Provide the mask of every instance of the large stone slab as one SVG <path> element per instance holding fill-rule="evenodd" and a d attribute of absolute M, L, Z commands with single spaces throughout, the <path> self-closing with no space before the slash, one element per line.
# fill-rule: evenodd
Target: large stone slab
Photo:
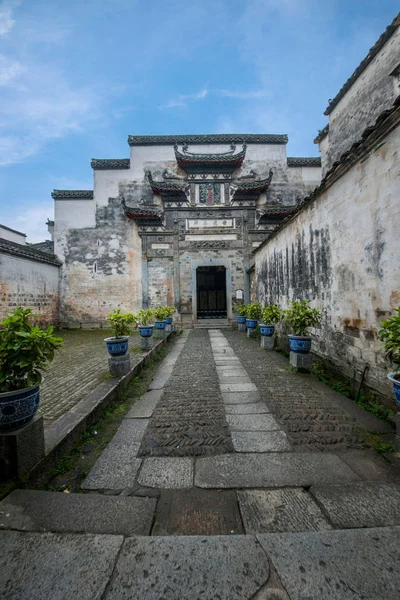
<path fill-rule="evenodd" d="M 233 446 L 236 452 L 244 452 L 248 453 L 253 452 L 278 452 L 287 451 L 291 449 L 290 443 L 288 441 L 286 435 L 283 431 L 232 431 L 231 435 Z"/>
<path fill-rule="evenodd" d="M 258 391 L 251 391 L 249 392 L 223 392 L 222 395 L 225 404 L 246 404 L 260 402 L 262 397 Z"/>
<path fill-rule="evenodd" d="M 391 465 L 387 460 L 377 454 L 375 450 L 361 449 L 363 450 L 348 450 L 338 455 L 347 465 L 363 479 L 369 481 L 391 482 L 400 479 L 400 470 Z"/>
<path fill-rule="evenodd" d="M 236 383 L 220 384 L 221 391 L 225 393 L 228 392 L 244 392 L 257 391 L 257 387 L 252 383 L 248 383 Z"/>
<path fill-rule="evenodd" d="M 311 531 L 328 530 L 332 528 L 323 515 L 320 509 L 307 492 L 300 488 L 283 489 L 273 490 L 258 490 L 238 491 L 237 493 L 244 525 L 247 533 L 284 532 Z"/>
<path fill-rule="evenodd" d="M 163 490 L 158 502 L 156 519 L 152 531 L 152 535 L 235 535 L 244 533 L 243 527 L 235 491 L 231 490 L 203 490 L 196 488 L 186 490 Z"/>
<path fill-rule="evenodd" d="M 126 416 L 127 419 L 136 418 L 150 418 L 155 408 L 163 393 L 163 390 L 152 390 L 147 392 L 135 403 Z"/>
<path fill-rule="evenodd" d="M 400 596 L 400 571 L 398 567 L 400 558 L 400 528 L 395 527 L 337 531 L 276 534 L 261 534 L 257 536 L 273 563 L 284 586 L 292 600 L 360 600 L 397 600 Z"/>
<path fill-rule="evenodd" d="M 266 432 L 281 429 L 275 419 L 269 414 L 245 414 L 235 415 L 227 414 L 226 419 L 232 432 L 235 431 L 259 431 Z"/>
<path fill-rule="evenodd" d="M 218 376 L 220 384 L 243 384 L 252 383 L 246 372 L 244 370 L 244 374 L 238 373 L 232 374 L 234 373 L 225 374 L 227 373 L 218 373 Z"/>
<path fill-rule="evenodd" d="M 188 488 L 193 486 L 193 460 L 189 458 L 154 457 L 145 459 L 138 480 L 141 485 L 147 487 L 174 489 Z"/>
<path fill-rule="evenodd" d="M 270 412 L 270 411 L 266 404 L 262 402 L 256 402 L 258 403 L 230 404 L 225 404 L 225 408 L 226 414 L 265 414 Z"/>
<path fill-rule="evenodd" d="M 143 600 L 161 599 L 166 600 L 199 599 L 210 600 L 220 599 L 239 600 L 251 598 L 267 580 L 269 575 L 268 559 L 254 536 L 179 536 L 171 537 L 132 538 L 125 541 L 106 600 L 119 600 L 131 598 L 139 598 Z"/>
<path fill-rule="evenodd" d="M 147 427 L 148 423 L 148 419 L 126 419 L 121 424 L 115 436 L 107 446 L 82 484 L 82 489 L 121 489 L 133 486 L 138 470 L 141 464 L 141 460 L 136 458 L 142 437 Z"/>
<path fill-rule="evenodd" d="M 306 486 L 319 483 L 348 482 L 360 480 L 358 476 L 346 465 L 334 455 L 327 453 L 320 454 L 304 453 L 271 453 L 269 454 L 235 454 L 203 458 L 196 460 L 195 485 L 204 488 L 245 488 L 294 486 L 292 487 Z"/>
<path fill-rule="evenodd" d="M 378 527 L 390 525 L 400 525 L 400 483 L 361 482 L 349 484 L 313 486 L 310 491 L 322 506 L 336 528 Z"/>
<path fill-rule="evenodd" d="M 149 535 L 157 500 L 150 498 L 135 497 L 109 496 L 93 494 L 68 494 L 57 492 L 51 492 L 28 490 L 15 490 L 0 503 L 0 528 L 42 532 L 57 532 L 118 534 L 128 536 L 135 535 Z"/>
<path fill-rule="evenodd" d="M 71 598 L 94 600 L 102 598 L 114 568 L 115 561 L 123 541 L 123 536 L 98 535 L 58 534 L 49 533 L 43 534 L 12 531 L 2 531 L 0 535 L 0 597 L 9 600 L 65 600 Z"/>

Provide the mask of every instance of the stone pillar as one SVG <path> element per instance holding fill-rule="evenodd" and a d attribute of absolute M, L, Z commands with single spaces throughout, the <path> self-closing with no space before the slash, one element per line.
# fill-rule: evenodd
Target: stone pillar
<path fill-rule="evenodd" d="M 173 325 L 171 324 L 166 324 L 165 331 L 167 333 L 171 333 L 172 331 L 172 329 Z"/>
<path fill-rule="evenodd" d="M 255 336 L 257 329 L 258 328 L 247 328 L 247 337 L 250 338 L 255 337 Z"/>
<path fill-rule="evenodd" d="M 155 335 L 156 339 L 161 339 L 161 340 L 165 338 L 165 329 L 155 329 Z"/>
<path fill-rule="evenodd" d="M 113 377 L 119 377 L 127 374 L 131 370 L 130 355 L 128 354 L 121 356 L 109 356 L 108 360 L 110 375 Z"/>
<path fill-rule="evenodd" d="M 267 350 L 273 350 L 275 342 L 275 337 L 274 335 L 272 336 L 261 336 L 261 347 Z"/>
<path fill-rule="evenodd" d="M 151 343 L 152 338 L 150 337 L 141 337 L 140 340 L 140 344 L 141 350 L 147 352 L 151 349 L 152 345 L 152 341 Z"/>
<path fill-rule="evenodd" d="M 297 371 L 304 372 L 311 372 L 312 363 L 313 359 L 311 353 L 304 353 L 306 354 L 290 351 L 290 363 Z"/>
<path fill-rule="evenodd" d="M 0 432 L 0 480 L 5 480 L 15 478 L 21 478 L 27 474 L 45 455 L 43 416 L 35 415 L 33 419 L 23 427 L 17 430 L 9 432 Z"/>
<path fill-rule="evenodd" d="M 238 323 L 238 331 L 246 332 L 246 324 L 244 323 Z"/>

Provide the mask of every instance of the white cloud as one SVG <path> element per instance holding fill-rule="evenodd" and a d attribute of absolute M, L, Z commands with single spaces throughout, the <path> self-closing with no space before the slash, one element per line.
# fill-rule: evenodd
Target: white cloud
<path fill-rule="evenodd" d="M 182 94 L 178 95 L 176 99 L 173 99 L 164 105 L 160 106 L 160 108 L 167 108 L 165 109 L 180 107 L 186 108 L 189 103 L 204 100 L 208 95 L 208 91 L 206 87 L 205 87 L 197 93 L 191 94 Z"/>
<path fill-rule="evenodd" d="M 37 203 L 31 208 L 25 209 L 22 213 L 15 217 L 8 220 L 5 224 L 10 227 L 27 234 L 27 242 L 32 243 L 36 243 L 50 238 L 46 225 L 47 218 L 54 219 L 54 209 L 52 200 L 48 200 L 41 203 Z"/>
<path fill-rule="evenodd" d="M 12 81 L 18 77 L 22 73 L 23 69 L 22 65 L 17 61 L 11 61 L 6 59 L 6 57 L 0 54 L 0 86 L 11 85 Z"/>
<path fill-rule="evenodd" d="M 16 7 L 20 4 L 20 0 L 0 0 L 0 35 L 3 35 L 9 32 L 12 28 L 15 22 L 12 16 L 13 10 Z"/>

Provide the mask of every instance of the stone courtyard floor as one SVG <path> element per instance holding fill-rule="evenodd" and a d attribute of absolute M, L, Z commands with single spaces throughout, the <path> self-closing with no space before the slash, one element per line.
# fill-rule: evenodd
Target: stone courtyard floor
<path fill-rule="evenodd" d="M 112 332 L 108 330 L 80 330 L 64 330 L 56 333 L 57 336 L 63 338 L 63 346 L 56 352 L 54 360 L 46 370 L 44 381 L 41 387 L 41 397 L 39 413 L 43 415 L 46 428 L 53 422 L 67 412 L 108 377 L 108 355 L 104 341 L 104 338 L 111 336 Z M 135 332 L 130 338 L 129 344 L 131 355 L 132 366 L 141 359 L 140 346 L 140 336 Z"/>
<path fill-rule="evenodd" d="M 366 431 L 386 434 L 391 428 L 311 377 L 289 373 L 287 359 L 276 353 L 262 350 L 258 342 L 232 330 L 192 330 L 179 337 L 157 371 L 144 395 L 135 403 L 81 485 L 81 493 L 70 494 L 22 489 L 13 491 L 0 505 L 0 596 L 9 599 L 188 599 L 320 600 L 331 599 L 396 600 L 400 597 L 400 470 L 362 444 Z"/>

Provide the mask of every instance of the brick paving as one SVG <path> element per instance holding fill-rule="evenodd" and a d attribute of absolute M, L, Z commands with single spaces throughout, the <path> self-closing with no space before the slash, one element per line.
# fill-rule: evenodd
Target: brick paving
<path fill-rule="evenodd" d="M 111 335 L 111 331 L 101 330 L 73 330 L 59 332 L 55 335 L 63 338 L 64 344 L 56 354 L 54 360 L 44 374 L 44 381 L 41 387 L 41 396 L 39 413 L 43 415 L 46 428 L 53 422 L 74 406 L 108 377 L 108 354 L 103 339 Z M 141 354 L 136 351 L 140 349 L 140 336 L 135 333 L 130 339 L 131 360 L 132 366 L 140 360 Z"/>

